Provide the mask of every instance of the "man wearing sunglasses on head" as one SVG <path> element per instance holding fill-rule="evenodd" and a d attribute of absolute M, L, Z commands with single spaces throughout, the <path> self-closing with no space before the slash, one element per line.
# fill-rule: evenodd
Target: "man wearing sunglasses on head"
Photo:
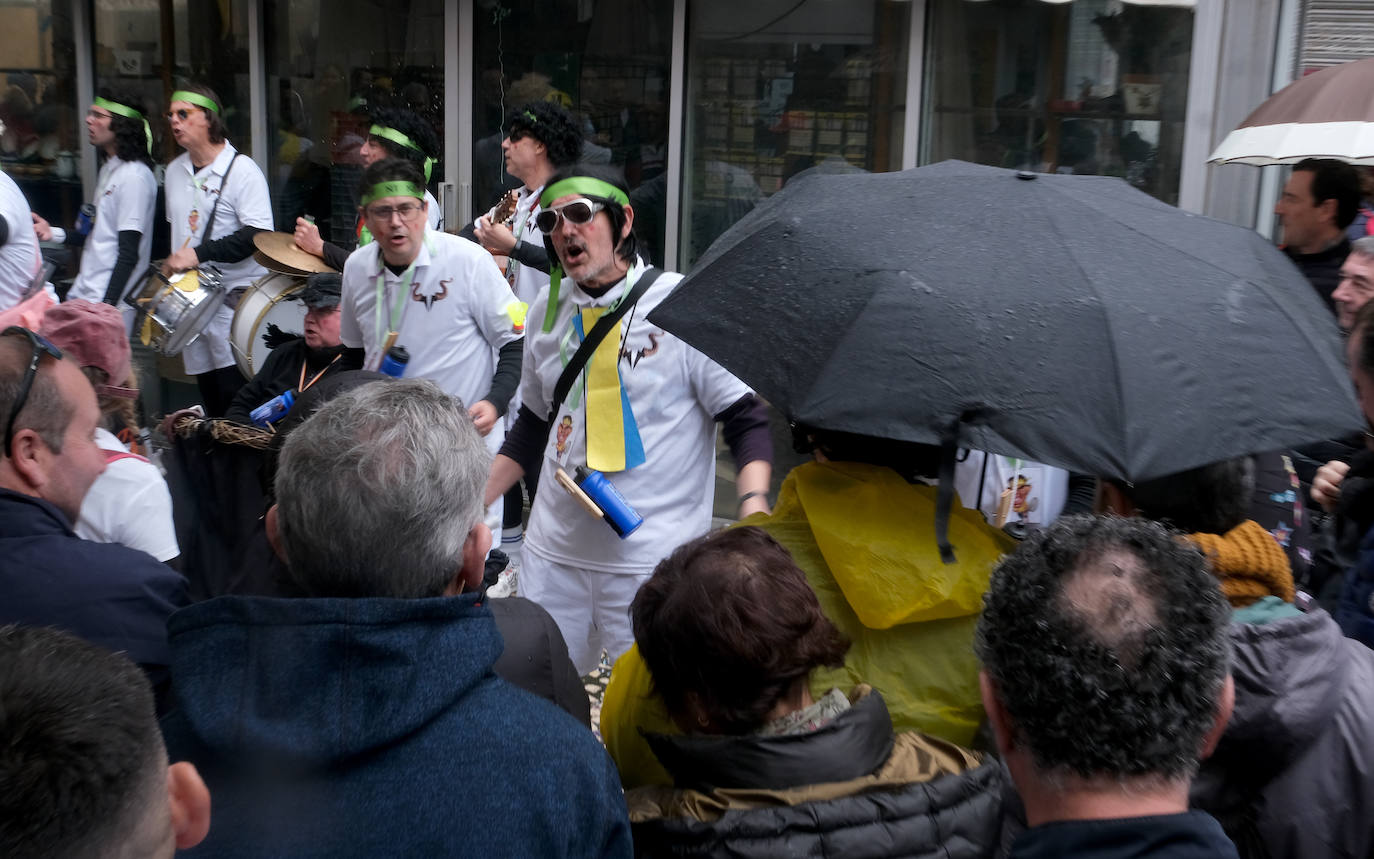
<path fill-rule="evenodd" d="M 400 158 L 414 162 L 424 173 L 426 216 L 429 227 L 435 230 L 442 229 L 442 213 L 437 201 L 427 188 L 440 148 L 439 140 L 429 122 L 412 111 L 400 108 L 380 108 L 372 113 L 370 130 L 358 152 L 365 168 L 388 158 Z M 317 224 L 298 217 L 294 234 L 296 245 L 303 250 L 320 257 L 333 268 L 342 270 L 351 249 L 322 240 Z M 362 246 L 372 241 L 372 235 L 361 217 L 356 224 L 357 246 Z"/>
<path fill-rule="evenodd" d="M 536 221 L 555 267 L 550 285 L 531 305 L 518 417 L 493 465 L 485 496 L 489 501 L 500 496 L 525 472 L 543 463 L 526 539 L 519 584 L 521 595 L 540 603 L 558 622 L 578 672 L 585 675 L 595 668 L 603 648 L 613 661 L 634 643 L 627 610 L 639 586 L 674 547 L 709 530 L 714 482 L 715 425 L 720 422 L 736 463 L 740 516 L 766 511 L 772 449 L 765 409 L 747 386 L 698 351 L 646 320 L 647 314 L 670 292 L 682 276 L 648 268 L 638 254 L 627 190 L 617 170 L 595 165 L 577 165 L 556 172 L 542 193 Z M 623 536 L 594 517 L 560 484 L 559 473 L 574 475 L 581 466 L 601 472 L 644 522 Z M 567 365 L 602 316 L 623 313 L 594 348 L 580 373 L 558 386 Z"/>
<path fill-rule="evenodd" d="M 160 695 L 165 692 L 169 658 L 164 624 L 171 613 L 187 602 L 185 579 L 148 554 L 111 543 L 97 543 L 79 539 L 72 530 L 89 487 L 105 469 L 106 458 L 94 439 L 101 416 L 95 391 L 77 365 L 46 340 L 25 328 L 11 327 L 0 333 L 0 414 L 4 421 L 4 446 L 0 453 L 0 625 L 11 623 L 58 627 L 112 651 L 123 651 L 144 668 Z"/>
<path fill-rule="evenodd" d="M 499 449 L 505 433 L 500 421 L 519 383 L 525 311 L 483 249 L 456 236 L 428 229 L 423 176 L 416 164 L 402 159 L 388 159 L 369 166 L 362 176 L 360 215 L 375 240 L 350 255 L 343 270 L 340 333 L 344 346 L 365 351 L 364 369 L 377 370 L 383 358 L 397 346 L 406 350 L 405 378 L 428 378 L 467 406 L 478 430 L 494 454 Z M 487 525 L 499 534 L 503 509 L 498 500 L 488 508 Z"/>
<path fill-rule="evenodd" d="M 266 180 L 252 159 L 241 155 L 227 139 L 222 115 L 223 103 L 211 88 L 195 84 L 187 84 L 171 95 L 168 119 L 174 139 L 185 151 L 167 167 L 164 186 L 173 253 L 162 264 L 164 274 L 196 268 L 204 263 L 213 263 L 220 271 L 227 298 L 200 336 L 181 352 L 187 374 L 196 377 L 207 416 L 221 417 L 244 382 L 228 342 L 234 307 L 243 291 L 266 272 L 253 258 L 255 234 L 273 228 L 272 210 Z"/>

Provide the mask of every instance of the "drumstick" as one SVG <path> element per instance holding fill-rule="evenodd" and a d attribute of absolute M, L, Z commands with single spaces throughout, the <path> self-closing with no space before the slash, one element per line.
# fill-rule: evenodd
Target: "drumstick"
<path fill-rule="evenodd" d="M 387 336 L 380 354 L 384 357 L 389 353 L 398 338 L 399 333 L 395 331 L 390 331 Z"/>
<path fill-rule="evenodd" d="M 561 467 L 555 471 L 555 480 L 589 513 L 599 519 L 605 518 L 605 514 L 596 503 Z"/>

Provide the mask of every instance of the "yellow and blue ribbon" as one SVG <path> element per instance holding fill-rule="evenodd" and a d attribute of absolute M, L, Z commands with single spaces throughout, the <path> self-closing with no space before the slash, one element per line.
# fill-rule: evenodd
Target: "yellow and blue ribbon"
<path fill-rule="evenodd" d="M 608 333 L 593 353 L 586 369 L 585 425 L 587 444 L 587 466 L 602 472 L 624 471 L 644 463 L 646 457 L 632 408 L 621 379 L 619 365 L 620 335 L 618 325 L 614 338 Z M 608 309 L 604 307 L 584 308 L 572 319 L 579 337 L 585 339 L 586 333 Z"/>

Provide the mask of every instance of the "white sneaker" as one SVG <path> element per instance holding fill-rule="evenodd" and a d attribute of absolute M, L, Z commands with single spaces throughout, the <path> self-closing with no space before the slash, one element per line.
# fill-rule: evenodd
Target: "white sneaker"
<path fill-rule="evenodd" d="M 491 598 L 503 598 L 517 595 L 518 580 L 515 567 L 511 565 L 501 572 L 497 582 L 486 589 L 487 596 Z"/>

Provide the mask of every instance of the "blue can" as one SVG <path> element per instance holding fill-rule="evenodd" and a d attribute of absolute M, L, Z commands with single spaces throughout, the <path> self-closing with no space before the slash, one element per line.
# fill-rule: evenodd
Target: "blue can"
<path fill-rule="evenodd" d="M 577 466 L 575 482 L 603 510 L 603 518 L 621 539 L 625 539 L 643 523 L 643 517 L 635 511 L 607 477 L 599 471 L 591 469 L 586 466 Z"/>
<path fill-rule="evenodd" d="M 81 206 L 75 221 L 74 229 L 79 234 L 83 236 L 88 236 L 93 228 L 96 212 L 96 208 L 94 204 L 90 203 L 86 203 Z"/>
<path fill-rule="evenodd" d="M 402 346 L 396 346 L 389 350 L 378 367 L 378 371 L 394 378 L 400 378 L 404 375 L 409 359 L 408 351 Z"/>
<path fill-rule="evenodd" d="M 280 421 L 290 410 L 294 403 L 294 395 L 290 390 L 257 407 L 250 412 L 250 418 L 255 425 L 264 428 L 273 423 Z"/>

